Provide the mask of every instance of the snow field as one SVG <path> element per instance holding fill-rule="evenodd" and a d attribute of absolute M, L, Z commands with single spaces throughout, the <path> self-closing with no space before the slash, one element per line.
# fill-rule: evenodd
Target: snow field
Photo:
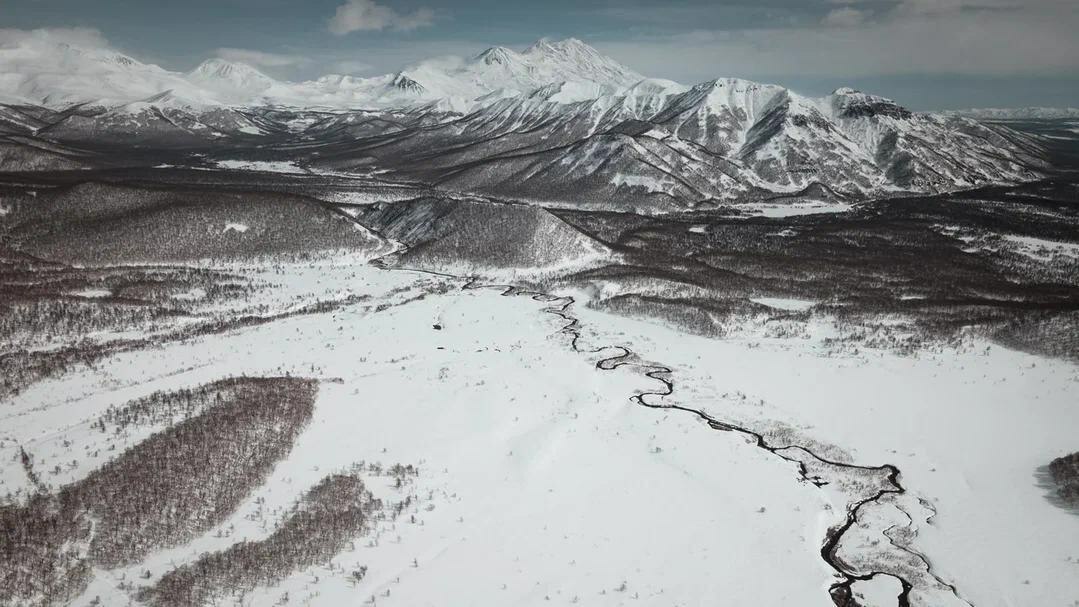
<path fill-rule="evenodd" d="M 1036 471 L 1055 458 L 1074 451 L 1079 411 L 1074 405 L 1079 386 L 1079 368 L 1070 363 L 1016 352 L 982 342 L 964 351 L 921 352 L 911 358 L 869 349 L 848 357 L 825 356 L 817 340 L 788 340 L 760 338 L 716 340 L 690 336 L 652 324 L 605 314 L 577 306 L 577 316 L 596 333 L 596 342 L 619 337 L 634 345 L 635 350 L 675 370 L 676 391 L 671 401 L 705 411 L 718 420 L 731 420 L 766 434 L 778 430 L 802 444 L 812 441 L 838 446 L 856 464 L 876 466 L 890 462 L 901 470 L 901 482 L 908 492 L 900 505 L 914 518 L 912 546 L 928 557 L 939 577 L 958 586 L 961 596 L 977 605 L 1071 605 L 1078 599 L 1079 532 L 1074 515 L 1049 503 Z"/>
<path fill-rule="evenodd" d="M 603 373 L 593 367 L 598 357 L 572 353 L 556 319 L 527 297 L 501 297 L 494 290 L 456 291 L 378 310 L 377 303 L 409 302 L 430 277 L 356 267 L 348 288 L 369 291 L 377 300 L 333 313 L 305 316 L 108 359 L 95 369 L 36 385 L 17 398 L 4 421 L 9 433 L 32 438 L 23 445 L 44 462 L 62 457 L 61 434 L 78 449 L 93 441 L 87 426 L 107 407 L 156 391 L 206 383 L 225 376 L 290 374 L 323 379 L 311 424 L 265 486 L 254 493 L 226 523 L 189 544 L 166 550 L 127 570 L 100 573 L 83 598 L 101 597 L 108 604 L 125 604 L 118 580 L 152 583 L 170 568 L 240 539 L 258 539 L 272 531 L 274 520 L 305 490 L 327 474 L 358 462 L 419 465 L 416 483 L 399 491 L 379 477 L 366 479 L 375 495 L 390 503 L 414 493 L 417 505 L 395 522 L 385 522 L 334 560 L 334 570 L 319 565 L 243 599 L 254 606 L 288 595 L 304 604 L 337 605 L 374 599 L 381 605 L 485 605 L 566 603 L 687 605 L 720 599 L 733 603 L 828 605 L 829 572 L 818 556 L 819 517 L 826 507 L 819 491 L 794 481 L 793 466 L 750 447 L 736 434 L 718 433 L 687 415 L 636 407 L 627 398 L 652 382 L 629 369 Z M 370 569 L 362 582 L 353 582 L 346 573 L 364 564 Z M 14 458 L 4 457 L 6 478 L 21 473 Z M 89 464 L 67 476 L 72 479 L 89 470 Z"/>

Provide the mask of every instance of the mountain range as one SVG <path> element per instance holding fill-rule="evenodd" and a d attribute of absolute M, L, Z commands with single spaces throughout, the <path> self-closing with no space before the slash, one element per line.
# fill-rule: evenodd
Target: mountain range
<path fill-rule="evenodd" d="M 420 62 L 397 73 L 368 78 L 332 74 L 310 81 L 292 83 L 277 80 L 249 65 L 216 58 L 206 61 L 188 73 L 171 72 L 109 49 L 85 47 L 31 38 L 14 47 L 0 48 L 0 103 L 31 104 L 60 109 L 80 104 L 111 108 L 168 97 L 169 104 L 200 111 L 214 106 L 290 106 L 347 109 L 375 109 L 427 106 L 462 112 L 502 97 L 522 94 L 553 83 L 570 82 L 581 84 L 574 93 L 589 97 L 610 94 L 644 79 L 639 75 L 578 40 L 539 41 L 520 53 L 504 47 L 493 47 L 470 59 L 448 57 Z"/>
<path fill-rule="evenodd" d="M 0 100 L 7 104 L 0 116 L 0 126 L 18 145 L 91 147 L 106 143 L 198 150 L 200 157 L 251 151 L 312 169 L 380 174 L 423 182 L 446 189 L 536 202 L 659 211 L 718 206 L 749 199 L 821 198 L 854 200 L 911 193 L 933 193 L 1035 179 L 1046 166 L 1038 138 L 957 115 L 912 112 L 890 100 L 844 87 L 822 98 L 807 97 L 780 86 L 725 77 L 690 86 L 638 74 L 579 40 L 557 41 L 540 40 L 523 51 L 494 46 L 471 58 L 427 60 L 392 74 L 369 78 L 335 75 L 298 83 L 279 81 L 248 65 L 213 58 L 186 74 L 167 71 L 113 51 L 31 40 L 18 47 L 0 49 Z M 48 165 L 38 152 L 8 155 L 7 170 Z"/>

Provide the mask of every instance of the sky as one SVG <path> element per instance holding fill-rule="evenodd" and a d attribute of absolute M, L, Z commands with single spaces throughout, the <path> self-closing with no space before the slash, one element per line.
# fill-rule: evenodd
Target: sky
<path fill-rule="evenodd" d="M 816 96 L 843 85 L 887 96 L 917 110 L 975 107 L 1079 106 L 1079 0 L 675 0 L 664 2 L 577 0 L 304 0 L 0 0 L 0 45 L 5 31 L 45 28 L 75 28 L 141 60 L 184 72 L 213 56 L 247 62 L 276 77 L 297 80 L 335 72 L 367 76 L 397 71 L 411 62 L 447 55 L 470 56 L 496 44 L 521 49 L 540 38 L 576 37 L 643 74 L 691 84 L 727 75 L 780 84 Z"/>

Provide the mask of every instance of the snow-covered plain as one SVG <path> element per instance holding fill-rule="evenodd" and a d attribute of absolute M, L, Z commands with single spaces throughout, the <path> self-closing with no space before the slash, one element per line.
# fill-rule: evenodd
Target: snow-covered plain
<path fill-rule="evenodd" d="M 100 572 L 84 596 L 123 605 L 128 598 L 115 585 L 121 579 L 150 583 L 173 566 L 233 541 L 267 535 L 274 521 L 253 514 L 286 507 L 319 477 L 360 461 L 417 465 L 421 469 L 412 492 L 419 496 L 415 523 L 398 522 L 358 541 L 334 561 L 346 570 L 369 566 L 368 578 L 359 584 L 319 566 L 247 598 L 247 604 L 266 604 L 286 593 L 306 604 L 343 605 L 377 596 L 379 605 L 694 604 L 714 596 L 735 603 L 827 605 L 830 574 L 817 555 L 823 496 L 793 479 L 791 466 L 745 445 L 736 435 L 720 435 L 687 415 L 648 410 L 630 403 L 629 396 L 653 382 L 631 371 L 601 372 L 593 367 L 600 355 L 586 356 L 571 351 L 568 337 L 558 332 L 563 322 L 528 297 L 501 297 L 495 289 L 457 291 L 404 303 L 442 280 L 406 272 L 320 267 L 323 282 L 373 296 L 392 306 L 379 312 L 373 303 L 111 358 L 96 368 L 30 387 L 4 413 L 4 488 L 9 491 L 27 481 L 14 457 L 15 436 L 44 469 L 105 445 L 89 424 L 109 407 L 159 390 L 197 385 L 230 375 L 289 374 L 322 378 L 314 419 L 265 487 L 252 495 L 222 528 L 235 530 L 229 538 L 205 537 L 152 557 L 127 571 Z M 55 484 L 75 480 L 101 462 L 89 462 L 46 481 Z M 384 481 L 371 487 L 378 497 L 393 499 L 395 490 Z M 298 279 L 312 280 L 314 271 L 293 274 Z M 148 568 L 153 577 L 147 581 L 136 577 Z"/>
<path fill-rule="evenodd" d="M 870 349 L 835 355 L 822 345 L 820 337 L 830 334 L 826 327 L 807 331 L 805 339 L 771 339 L 759 336 L 721 340 L 690 336 L 649 323 L 615 318 L 581 307 L 576 315 L 598 334 L 596 340 L 620 339 L 634 343 L 635 349 L 675 370 L 675 402 L 797 444 L 827 443 L 852 462 L 864 465 L 893 464 L 900 469 L 914 519 L 914 548 L 927 556 L 938 576 L 958 587 L 960 595 L 974 605 L 1074 605 L 1079 599 L 1079 528 L 1074 514 L 1049 503 L 1037 471 L 1053 459 L 1076 450 L 1075 429 L 1079 427 L 1079 369 L 1074 364 L 1016 352 L 972 339 L 963 350 L 945 349 L 904 356 Z"/>
<path fill-rule="evenodd" d="M 43 480 L 55 486 L 80 478 L 104 461 L 86 455 L 108 443 L 91 425 L 107 408 L 158 391 L 199 385 L 225 377 L 292 374 L 321 380 L 314 418 L 273 474 L 226 522 L 192 542 L 160 552 L 128 570 L 99 571 L 79 603 L 128 604 L 119 581 L 150 584 L 172 568 L 236 541 L 265 537 L 299 495 L 328 473 L 362 462 L 419 466 L 414 485 L 396 489 L 384 476 L 365 479 L 376 496 L 391 502 L 411 493 L 419 498 L 402 518 L 385 523 L 326 565 L 314 566 L 232 602 L 266 606 L 288 595 L 291 604 L 488 605 L 575 604 L 598 605 L 831 605 L 827 589 L 837 579 L 819 554 L 828 528 L 840 522 L 857 484 L 844 481 L 821 488 L 799 480 L 797 465 L 752 445 L 742 433 L 716 431 L 690 412 L 640 407 L 629 397 L 663 387 L 631 366 L 602 371 L 595 364 L 618 355 L 620 345 L 673 370 L 674 394 L 647 402 L 678 404 L 844 461 L 867 465 L 895 464 L 908 493 L 873 507 L 838 552 L 855 565 L 895 553 L 882 532 L 930 559 L 937 575 L 975 605 L 1072 605 L 1079 597 L 1079 531 L 1074 516 L 1049 504 L 1034 477 L 1036 468 L 1074 448 L 1076 367 L 975 343 L 963 351 L 946 350 L 903 357 L 876 351 L 829 353 L 817 338 L 829 330 L 815 327 L 802 339 L 705 339 L 574 305 L 569 311 L 583 322 L 577 352 L 550 304 L 485 288 L 462 290 L 460 279 L 403 271 L 386 271 L 342 259 L 251 271 L 283 285 L 281 298 L 300 292 L 338 300 L 349 293 L 371 298 L 351 306 L 111 357 L 93 367 L 31 386 L 6 406 L 0 418 L 0 493 L 28 487 L 16 455 L 20 446 L 33 454 L 39 471 L 77 459 Z M 880 576 L 853 586 L 867 605 L 893 605 L 900 588 L 894 578 Z M 911 593 L 914 605 L 962 605 L 957 598 L 931 590 Z M 360 566 L 369 567 L 362 582 L 347 574 Z M 120 450 L 145 434 L 120 437 Z"/>
<path fill-rule="evenodd" d="M 279 173 L 292 174 L 297 174 L 306 173 L 306 170 L 292 162 L 284 161 L 260 161 L 227 159 L 218 161 L 215 163 L 217 167 L 225 169 L 255 171 Z"/>
<path fill-rule="evenodd" d="M 838 202 L 818 201 L 807 201 L 798 203 L 778 204 L 762 204 L 758 203 L 741 205 L 737 207 L 751 215 L 775 218 L 828 213 L 843 213 L 849 211 L 853 208 L 850 204 Z"/>

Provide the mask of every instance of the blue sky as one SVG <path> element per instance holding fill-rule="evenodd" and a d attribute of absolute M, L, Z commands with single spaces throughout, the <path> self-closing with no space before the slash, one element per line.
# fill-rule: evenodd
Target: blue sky
<path fill-rule="evenodd" d="M 161 2 L 152 0 L 0 0 L 0 27 L 15 29 L 78 27 L 96 29 L 115 48 L 171 69 L 188 70 L 207 57 L 220 56 L 247 61 L 280 78 L 301 79 L 332 72 L 371 75 L 393 71 L 411 62 L 447 54 L 470 55 L 495 44 L 521 48 L 541 37 L 577 37 L 646 75 L 693 83 L 721 76 L 736 76 L 784 84 L 809 94 L 820 94 L 844 84 L 889 96 L 916 109 L 980 106 L 1079 106 L 1079 1 L 1066 0 L 743 0 L 651 2 L 482 0 L 469 2 L 438 0 L 193 0 Z"/>

